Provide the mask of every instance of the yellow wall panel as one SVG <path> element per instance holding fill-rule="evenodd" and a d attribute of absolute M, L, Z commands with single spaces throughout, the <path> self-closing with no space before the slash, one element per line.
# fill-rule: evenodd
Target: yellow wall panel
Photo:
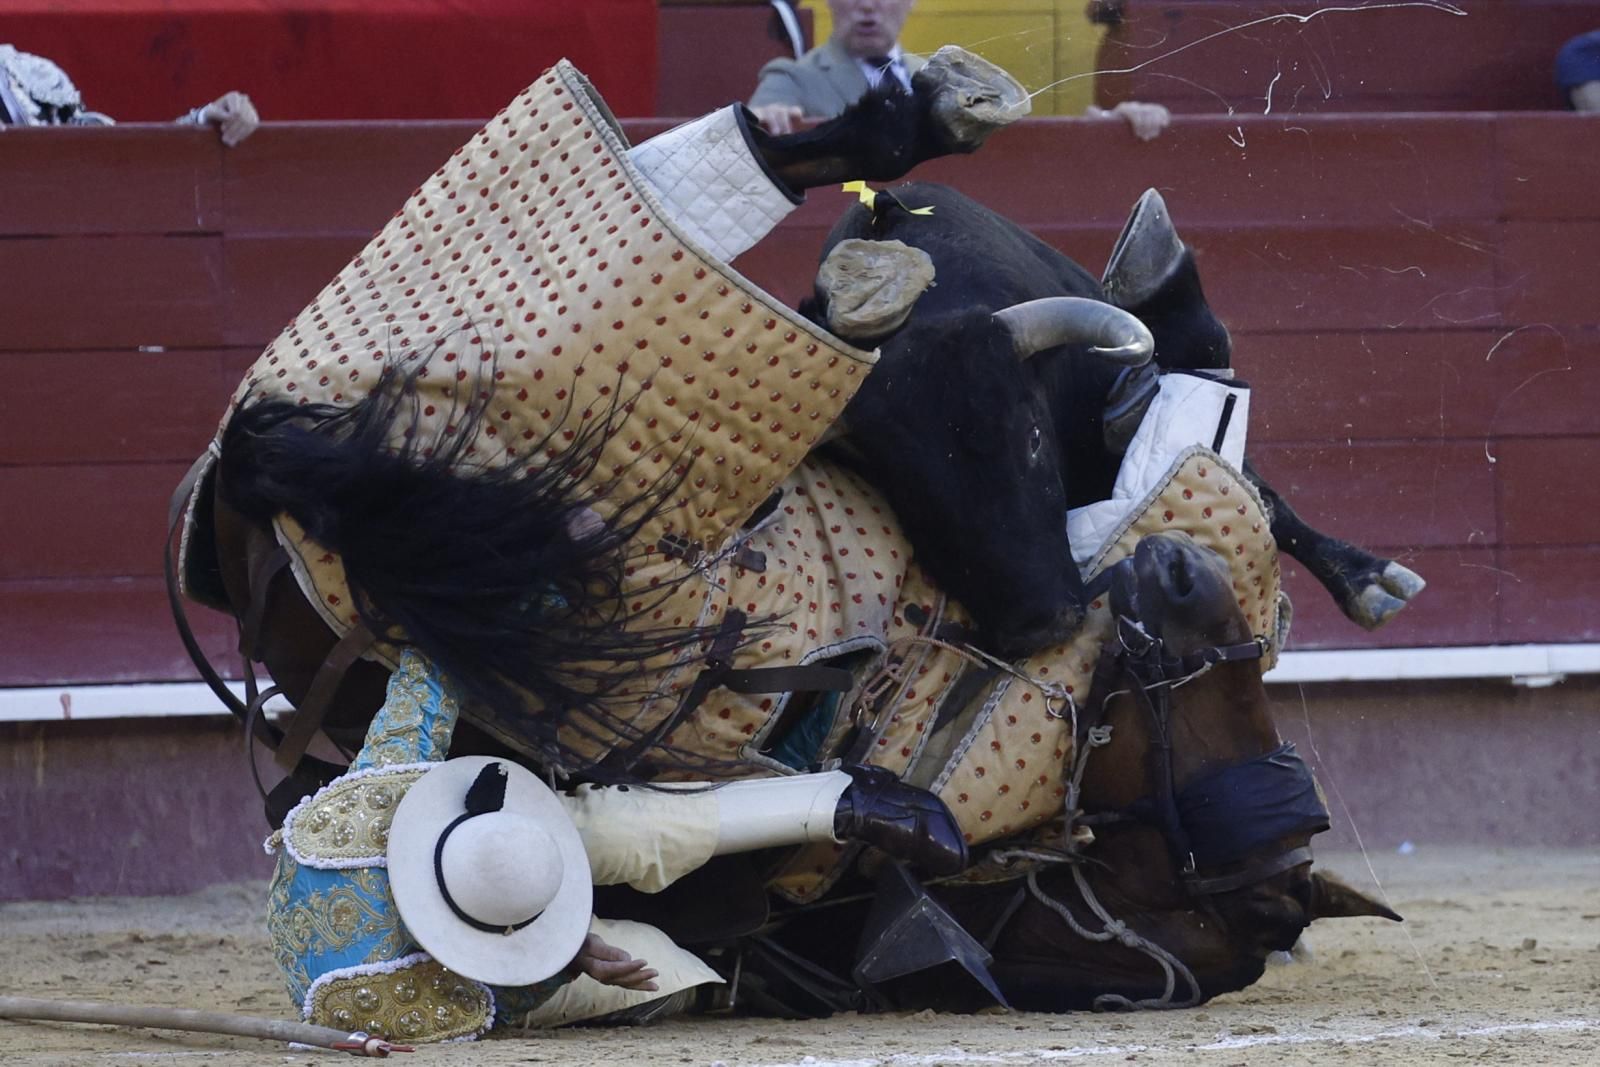
<path fill-rule="evenodd" d="M 913 53 L 929 54 L 945 43 L 959 45 L 1005 68 L 1031 92 L 1055 85 L 1034 98 L 1034 115 L 1081 114 L 1093 100 L 1093 78 L 1081 76 L 1092 72 L 1103 28 L 1091 25 L 1085 16 L 1086 0 L 917 0 L 901 36 L 902 46 Z M 832 32 L 831 16 L 825 0 L 807 0 L 801 5 L 813 11 L 816 41 L 825 40 Z"/>

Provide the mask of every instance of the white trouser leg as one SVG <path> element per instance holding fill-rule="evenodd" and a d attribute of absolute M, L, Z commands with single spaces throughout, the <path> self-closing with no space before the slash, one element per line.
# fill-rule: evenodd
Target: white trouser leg
<path fill-rule="evenodd" d="M 777 846 L 837 840 L 832 830 L 839 800 L 853 779 L 841 770 L 821 773 L 731 782 L 707 790 L 704 782 L 655 789 L 582 786 L 561 800 L 583 839 L 595 885 L 628 884 L 641 891 L 657 892 L 714 856 Z"/>
<path fill-rule="evenodd" d="M 715 854 L 725 854 L 783 845 L 837 841 L 833 831 L 838 802 L 853 779 L 841 770 L 820 773 L 737 781 L 719 787 L 713 794 L 718 800 L 718 838 Z"/>
<path fill-rule="evenodd" d="M 719 809 L 714 793 L 705 791 L 685 794 L 638 788 L 583 786 L 561 800 L 583 839 L 595 885 L 627 884 L 644 892 L 657 892 L 690 871 L 704 864 L 716 851 L 719 837 Z"/>

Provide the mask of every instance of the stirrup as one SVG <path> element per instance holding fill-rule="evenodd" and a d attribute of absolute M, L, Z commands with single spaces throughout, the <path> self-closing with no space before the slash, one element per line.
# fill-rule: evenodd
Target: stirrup
<path fill-rule="evenodd" d="M 978 1002 L 1010 1007 L 987 967 L 994 957 L 933 898 L 902 863 L 891 861 L 879 868 L 874 904 L 865 922 L 853 976 L 860 987 L 886 1008 L 899 1008 L 896 992 L 910 980 L 917 988 L 916 1002 L 923 1003 L 925 992 L 937 990 L 939 1002 L 961 1010 Z"/>

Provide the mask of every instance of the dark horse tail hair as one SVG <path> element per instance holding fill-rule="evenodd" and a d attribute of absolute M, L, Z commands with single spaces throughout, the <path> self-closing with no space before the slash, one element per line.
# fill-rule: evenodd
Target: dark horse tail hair
<path fill-rule="evenodd" d="M 477 381 L 459 382 L 443 434 L 422 432 L 418 379 L 426 379 L 427 358 L 414 358 L 405 370 L 390 364 L 369 396 L 350 407 L 246 398 L 228 423 L 221 449 L 220 486 L 230 506 L 261 526 L 286 512 L 320 545 L 341 556 L 356 609 L 371 632 L 419 649 L 449 677 L 468 711 L 482 705 L 536 749 L 547 768 L 601 780 L 627 780 L 630 766 L 649 747 L 669 762 L 696 762 L 659 744 L 672 719 L 646 733 L 607 707 L 607 699 L 625 691 L 632 700 L 658 696 L 651 662 L 668 653 L 691 655 L 712 637 L 707 628 L 654 624 L 652 614 L 673 587 L 663 582 L 641 601 L 623 596 L 623 581 L 634 536 L 669 502 L 679 476 L 654 477 L 643 489 L 620 490 L 632 471 L 594 482 L 601 447 L 624 419 L 632 401 L 618 396 L 608 410 L 583 420 L 560 452 L 540 465 L 484 463 L 471 449 L 494 397 L 493 366 Z M 563 725 L 622 754 L 597 766 L 557 738 Z M 602 526 L 586 509 L 603 500 L 608 517 Z M 527 453 L 545 457 L 548 436 Z"/>

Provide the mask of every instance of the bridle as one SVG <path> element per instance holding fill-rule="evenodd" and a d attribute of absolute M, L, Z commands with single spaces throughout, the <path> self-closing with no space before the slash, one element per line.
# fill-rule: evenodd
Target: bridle
<path fill-rule="evenodd" d="M 1186 895 L 1202 909 L 1217 915 L 1211 897 L 1258 883 L 1313 858 L 1309 844 L 1271 853 L 1238 870 L 1217 874 L 1217 868 L 1232 866 L 1286 835 L 1329 829 L 1328 813 L 1310 771 L 1289 742 L 1261 756 L 1235 763 L 1178 788 L 1173 769 L 1171 693 L 1221 665 L 1261 660 L 1270 646 L 1266 637 L 1174 656 L 1138 619 L 1117 616 L 1115 641 L 1106 641 L 1085 712 L 1075 723 L 1077 756 L 1068 777 L 1062 849 L 1014 848 L 990 854 L 997 862 L 1067 863 L 1084 904 L 1102 924 L 1094 931 L 1039 886 L 1035 869 L 1026 873 L 1026 891 L 1059 916 L 1079 936 L 1095 942 L 1116 941 L 1155 960 L 1166 976 L 1161 997 L 1133 1000 L 1118 994 L 1103 994 L 1094 1000 L 1095 1008 L 1167 1008 L 1191 1007 L 1202 1000 L 1199 984 L 1186 964 L 1171 952 L 1134 931 L 1103 908 L 1084 874 L 1083 829 L 1130 823 L 1152 826 L 1163 834 Z M 1079 808 L 1082 780 L 1092 752 L 1111 743 L 1111 725 L 1104 722 L 1111 700 L 1126 693 L 1131 694 L 1150 721 L 1150 776 L 1154 792 L 1122 808 L 1088 811 Z M 1024 900 L 1021 890 L 989 935 L 990 945 Z M 1174 999 L 1179 976 L 1189 988 L 1186 999 Z"/>
<path fill-rule="evenodd" d="M 1182 656 L 1167 655 L 1162 639 L 1152 636 L 1139 620 L 1117 617 L 1115 643 L 1108 642 L 1096 672 L 1091 704 L 1095 716 L 1080 724 L 1080 745 L 1088 745 L 1088 733 L 1100 726 L 1112 697 L 1129 692 L 1150 721 L 1151 794 L 1121 809 L 1081 813 L 1076 823 L 1091 827 L 1133 822 L 1155 827 L 1163 834 L 1184 888 L 1191 897 L 1204 898 L 1252 885 L 1313 858 L 1310 845 L 1280 851 L 1227 874 L 1205 873 L 1236 864 L 1278 838 L 1298 832 L 1316 833 L 1329 828 L 1329 817 L 1308 767 L 1288 742 L 1261 756 L 1235 763 L 1178 788 L 1173 769 L 1171 693 L 1222 664 L 1261 660 L 1270 646 L 1265 637 L 1227 646 L 1210 646 Z"/>

